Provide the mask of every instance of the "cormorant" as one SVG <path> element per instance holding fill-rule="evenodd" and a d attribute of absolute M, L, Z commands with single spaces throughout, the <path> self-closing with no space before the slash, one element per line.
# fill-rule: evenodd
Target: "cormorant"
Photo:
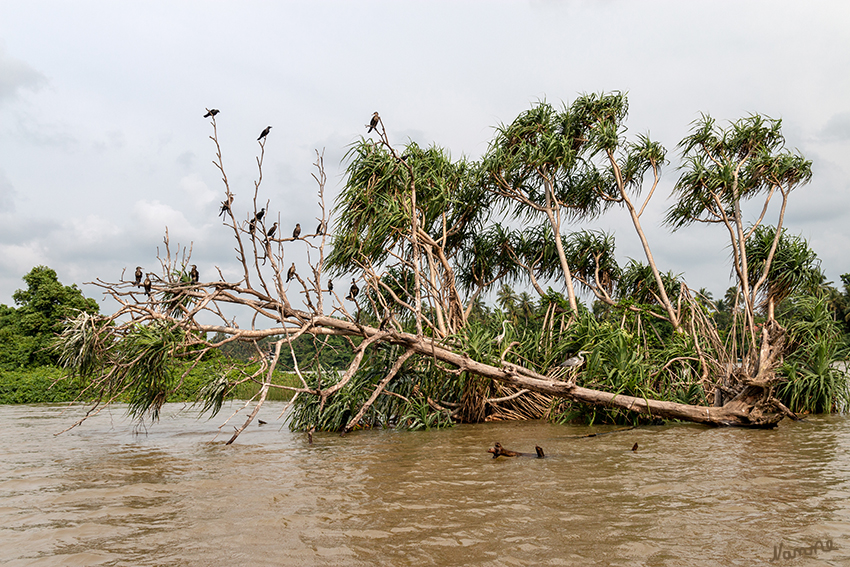
<path fill-rule="evenodd" d="M 190 279 L 192 284 L 197 284 L 199 280 L 199 273 L 197 269 L 197 266 L 193 264 L 191 269 L 190 272 Z"/>
<path fill-rule="evenodd" d="M 256 221 L 260 221 L 263 217 L 265 213 L 265 209 L 263 206 L 260 211 L 255 214 L 255 219 Z"/>
<path fill-rule="evenodd" d="M 298 239 L 301 233 L 301 227 L 300 223 L 297 223 L 296 226 L 293 231 L 293 239 Z"/>
<path fill-rule="evenodd" d="M 142 278 L 143 272 L 141 267 L 137 267 L 135 271 L 135 283 L 136 287 L 140 287 L 141 285 Z"/>
<path fill-rule="evenodd" d="M 369 129 L 367 133 L 371 133 L 373 129 L 375 129 L 380 119 L 379 114 L 376 110 L 373 115 L 370 122 L 369 126 Z"/>
<path fill-rule="evenodd" d="M 249 233 L 253 236 L 255 231 L 256 221 L 256 217 L 249 222 Z"/>
<path fill-rule="evenodd" d="M 264 138 L 270 133 L 270 128 L 271 130 L 272 126 L 267 126 L 262 132 L 258 138 L 258 141 Z"/>
<path fill-rule="evenodd" d="M 268 239 L 273 237 L 278 226 L 278 222 L 275 222 L 269 230 L 268 230 L 267 235 Z"/>
<path fill-rule="evenodd" d="M 223 216 L 225 212 L 232 214 L 231 209 L 231 205 L 233 201 L 233 194 L 230 194 L 226 200 L 222 202 L 220 211 L 219 216 Z"/>
<path fill-rule="evenodd" d="M 296 268 L 295 263 L 292 263 L 292 264 L 287 273 L 287 277 L 286 282 L 289 282 L 296 274 Z"/>
<path fill-rule="evenodd" d="M 359 289 L 356 284 L 356 279 L 352 277 L 352 284 L 350 288 L 349 294 L 346 298 L 347 300 L 352 301 L 353 301 L 356 296 L 359 292 Z"/>
<path fill-rule="evenodd" d="M 220 111 L 217 109 L 211 109 L 203 116 L 205 118 L 209 117 L 213 117 L 219 113 Z"/>
<path fill-rule="evenodd" d="M 333 282 L 334 281 L 330 280 L 328 282 L 328 291 L 331 292 L 333 291 Z"/>
<path fill-rule="evenodd" d="M 151 281 L 148 275 L 147 274 L 143 283 L 144 287 L 144 290 L 148 297 L 150 297 L 151 289 Z"/>

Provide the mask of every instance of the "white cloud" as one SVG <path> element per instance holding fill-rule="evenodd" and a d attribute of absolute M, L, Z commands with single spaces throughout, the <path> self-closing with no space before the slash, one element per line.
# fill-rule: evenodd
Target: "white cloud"
<path fill-rule="evenodd" d="M 199 174 L 195 173 L 184 177 L 180 179 L 180 188 L 189 199 L 190 201 L 199 205 L 205 205 L 210 203 L 216 198 L 216 194 L 208 188 L 206 184 L 201 178 Z"/>
<path fill-rule="evenodd" d="M 47 78 L 24 61 L 9 57 L 5 52 L 4 46 L 0 43 L 0 102 L 15 98 L 21 90 L 29 90 L 34 91 L 39 89 L 47 83 Z"/>

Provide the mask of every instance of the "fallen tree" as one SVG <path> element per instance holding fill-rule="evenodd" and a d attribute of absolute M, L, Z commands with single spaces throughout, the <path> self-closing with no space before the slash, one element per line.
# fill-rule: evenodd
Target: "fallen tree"
<path fill-rule="evenodd" d="M 776 372 L 786 351 L 785 331 L 773 317 L 759 327 L 755 315 L 780 238 L 789 191 L 810 178 L 810 163 L 784 150 L 778 122 L 751 117 L 718 131 L 707 117 L 684 143 L 686 168 L 676 189 L 681 196 L 667 218 L 676 229 L 699 219 L 723 224 L 732 238 L 734 263 L 744 310 L 736 315 L 732 333 L 722 339 L 704 301 L 675 276 L 658 270 L 640 220 L 657 186 L 665 156 L 663 147 L 643 136 L 633 143 L 625 139 L 626 98 L 618 94 L 583 96 L 559 113 L 542 103 L 501 129 L 481 162 L 452 161 L 443 150 L 409 144 L 400 151 L 391 144 L 379 115 L 372 121 L 376 139 L 363 139 L 350 150 L 346 184 L 331 215 L 326 209 L 323 158 L 317 153 L 318 216 L 316 232 L 302 234 L 300 223 L 289 239 L 271 222 L 272 202 L 261 198 L 265 137 L 259 139 L 258 173 L 247 214 L 241 218 L 223 164 L 214 115 L 209 116 L 225 195 L 220 212 L 233 234 L 240 280 L 202 279 L 191 261 L 191 249 L 172 248 L 166 231 L 160 273 L 137 271 L 134 279 L 96 282 L 121 308 L 109 317 L 82 316 L 70 322 L 59 343 L 63 365 L 101 395 L 92 412 L 113 400 L 129 398 L 133 415 L 154 417 L 181 377 L 170 375 L 168 361 L 176 356 L 198 361 L 209 351 L 232 341 L 252 342 L 263 364 L 256 373 L 235 378 L 225 370 L 204 388 L 205 408 L 217 410 L 234 386 L 251 379 L 262 385 L 247 417 L 230 442 L 253 421 L 272 386 L 271 374 L 281 355 L 291 354 L 301 385 L 289 387 L 301 409 L 300 428 L 346 431 L 376 422 L 363 418 L 380 397 L 394 398 L 408 410 L 416 405 L 459 420 L 538 417 L 550 412 L 553 398 L 660 418 L 726 426 L 771 427 L 793 413 L 774 394 L 783 377 Z M 616 204 L 627 208 L 649 263 L 619 268 L 613 257 L 613 239 L 584 232 L 562 234 L 564 223 L 584 221 Z M 533 335 L 519 329 L 519 318 L 480 322 L 481 295 L 498 284 L 528 281 L 539 294 L 544 318 Z M 324 369 L 318 360 L 295 361 L 293 341 L 310 339 L 319 345 L 329 334 L 345 337 L 354 356 L 342 376 Z M 595 320 L 575 302 L 574 279 L 621 318 L 605 342 L 574 330 Z M 745 245 L 763 221 L 771 198 L 781 194 L 781 211 L 772 246 L 754 271 Z M 369 366 L 371 377 L 356 405 L 340 406 L 338 418 L 329 423 L 321 418 Z M 762 216 L 745 228 L 740 201 L 764 195 Z M 308 266 L 284 265 L 285 247 L 305 246 Z M 662 364 L 649 367 L 639 351 L 649 349 L 652 342 L 667 354 Z M 561 361 L 578 352 L 591 353 L 586 367 L 566 371 Z M 341 297 L 330 279 L 354 273 L 346 298 Z M 224 313 L 240 308 L 251 324 L 243 328 Z M 542 287 L 549 281 L 564 282 L 569 298 Z M 647 197 L 638 205 L 636 199 L 646 176 L 652 179 Z M 405 410 L 397 409 L 382 422 L 402 424 Z M 543 223 L 517 229 L 510 221 L 517 218 Z M 272 337 L 274 352 L 261 352 L 258 341 Z M 658 394 L 706 402 L 686 403 L 654 398 Z M 594 387 L 596 374 L 608 376 L 608 389 Z M 635 367 L 643 374 L 639 385 L 629 383 Z M 455 384 L 448 400 L 441 380 Z M 404 394 L 392 388 L 404 381 Z"/>

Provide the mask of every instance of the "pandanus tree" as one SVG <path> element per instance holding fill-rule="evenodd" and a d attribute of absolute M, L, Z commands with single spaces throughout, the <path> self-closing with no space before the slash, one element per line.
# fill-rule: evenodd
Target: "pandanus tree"
<path fill-rule="evenodd" d="M 739 345 L 734 342 L 728 354 L 727 374 L 723 381 L 726 397 L 742 407 L 771 407 L 773 386 L 782 378 L 775 373 L 784 353 L 784 331 L 771 317 L 757 335 L 755 315 L 760 295 L 764 289 L 769 302 L 783 294 L 782 277 L 772 270 L 782 236 L 786 209 L 791 191 L 811 181 L 811 161 L 786 149 L 780 121 L 755 115 L 733 122 L 726 128 L 719 127 L 710 116 L 705 115 L 694 123 L 690 134 L 680 144 L 684 159 L 681 175 L 675 187 L 676 202 L 667 213 L 666 222 L 675 230 L 697 222 L 721 225 L 729 238 L 733 266 L 744 309 L 744 327 L 741 365 L 735 366 Z M 779 201 L 775 228 L 767 231 L 763 225 L 771 204 L 778 195 Z M 755 219 L 748 223 L 744 205 L 751 201 L 757 204 Z"/>
<path fill-rule="evenodd" d="M 665 148 L 643 134 L 632 141 L 626 140 L 627 96 L 621 93 L 582 95 L 560 112 L 544 101 L 521 115 L 509 125 L 499 128 L 482 162 L 485 182 L 498 201 L 518 218 L 535 219 L 542 215 L 547 219 L 551 232 L 550 244 L 555 248 L 572 309 L 576 310 L 572 268 L 563 239 L 562 227 L 569 221 L 588 220 L 611 206 L 622 206 L 628 211 L 654 278 L 659 302 L 674 328 L 679 328 L 679 317 L 666 289 L 641 222 L 641 218 L 658 185 L 662 167 L 665 163 Z M 636 201 L 648 177 L 650 187 L 642 202 Z M 593 291 L 601 300 L 608 301 L 602 287 Z"/>

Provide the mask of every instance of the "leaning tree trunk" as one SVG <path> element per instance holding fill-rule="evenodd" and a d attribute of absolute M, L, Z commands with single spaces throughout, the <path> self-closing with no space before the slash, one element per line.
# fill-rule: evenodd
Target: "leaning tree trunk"
<path fill-rule="evenodd" d="M 765 428 L 775 427 L 785 416 L 797 417 L 771 394 L 777 379 L 775 372 L 784 351 L 784 329 L 774 321 L 767 323 L 762 330 L 760 350 L 734 372 L 726 389 L 728 402 L 719 407 L 699 406 L 630 396 L 591 389 L 560 381 L 511 363 L 503 363 L 499 366 L 479 362 L 462 353 L 457 353 L 424 337 L 418 337 L 414 334 L 389 330 L 383 330 L 330 317 L 313 317 L 314 331 L 323 330 L 330 334 L 352 334 L 376 341 L 400 345 L 417 353 L 448 363 L 474 374 L 527 390 L 584 403 L 622 409 L 659 418 L 689 421 L 708 425 Z M 306 320 L 309 314 L 287 309 L 287 316 L 301 316 Z M 228 331 L 224 328 L 202 326 L 207 332 Z"/>

